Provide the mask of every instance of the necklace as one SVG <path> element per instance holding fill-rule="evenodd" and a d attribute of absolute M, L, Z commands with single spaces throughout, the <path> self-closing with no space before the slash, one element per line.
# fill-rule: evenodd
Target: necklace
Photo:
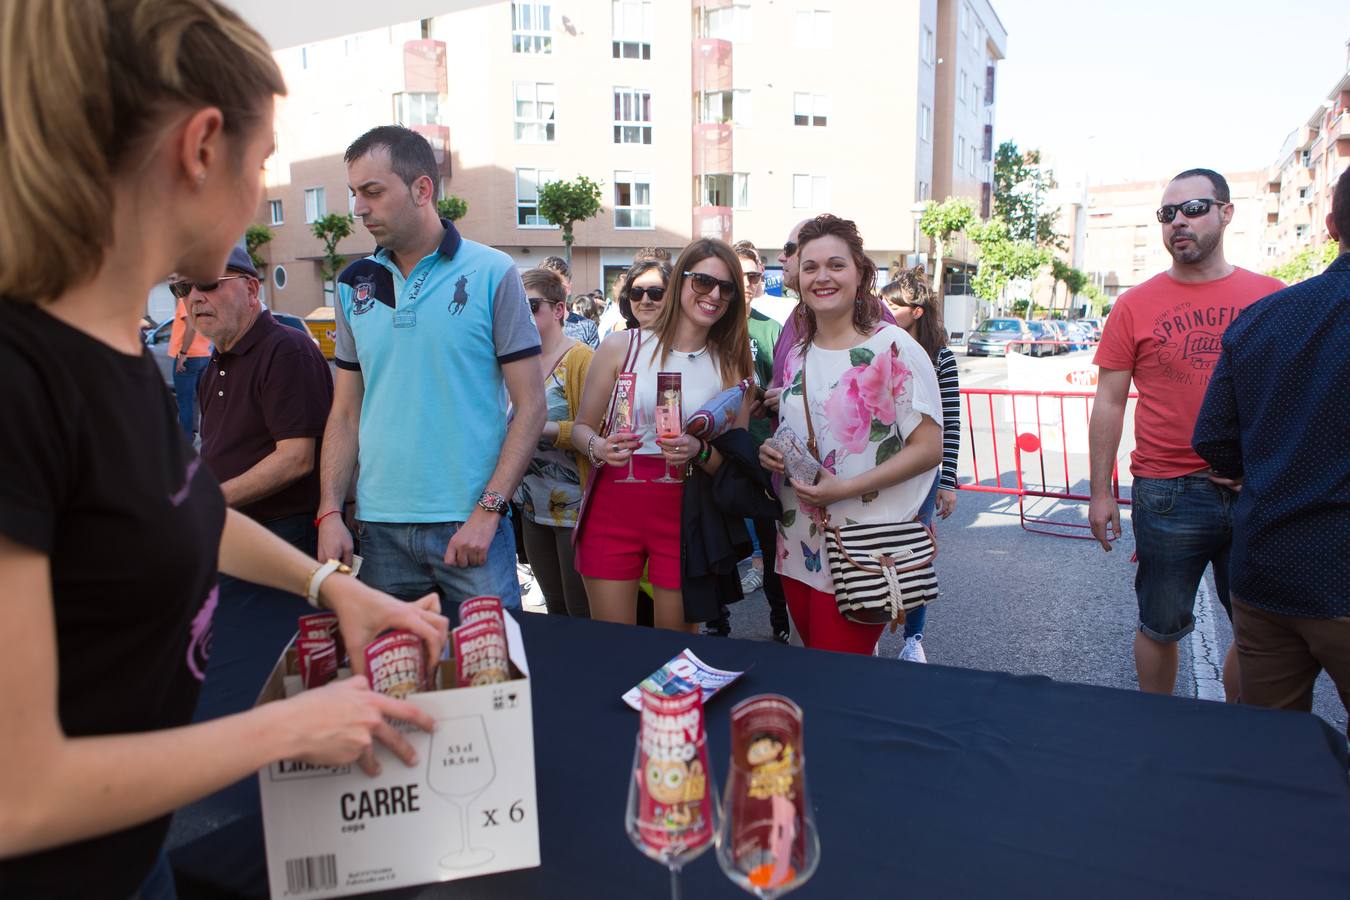
<path fill-rule="evenodd" d="M 677 351 L 684 353 L 691 362 L 695 360 L 707 352 L 708 347 L 705 343 L 703 347 L 696 351 L 691 352 Z"/>

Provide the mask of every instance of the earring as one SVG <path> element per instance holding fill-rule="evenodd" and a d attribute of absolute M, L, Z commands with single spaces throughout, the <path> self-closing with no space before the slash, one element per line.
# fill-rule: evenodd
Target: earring
<path fill-rule="evenodd" d="M 202 172 L 198 174 L 196 181 L 198 188 L 203 187 L 206 179 L 206 172 Z"/>

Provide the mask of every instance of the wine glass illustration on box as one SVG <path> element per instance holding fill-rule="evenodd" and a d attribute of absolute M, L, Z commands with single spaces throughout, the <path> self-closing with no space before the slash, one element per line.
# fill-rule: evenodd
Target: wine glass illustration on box
<path fill-rule="evenodd" d="M 634 441 L 640 440 L 647 417 L 644 407 L 633 383 L 630 382 L 627 389 L 627 401 L 616 404 L 615 421 L 610 431 L 612 436 L 624 435 L 626 437 L 632 437 Z M 645 483 L 645 479 L 634 478 L 634 458 L 636 450 L 629 455 L 627 474 L 626 478 L 616 479 L 616 483 Z"/>
<path fill-rule="evenodd" d="M 457 808 L 460 823 L 458 847 L 440 859 L 440 866 L 451 869 L 463 869 L 476 867 L 491 861 L 495 855 L 489 849 L 472 847 L 469 828 L 469 806 L 495 779 L 495 766 L 482 715 L 472 715 L 438 720 L 432 739 L 428 762 L 428 784 L 431 789 L 444 797 Z"/>
<path fill-rule="evenodd" d="M 716 820 L 716 792 L 710 772 L 703 772 L 697 756 L 690 762 L 671 760 L 644 759 L 639 738 L 634 757 L 625 818 L 626 831 L 634 845 L 648 857 L 665 865 L 670 871 L 672 900 L 682 900 L 681 872 L 683 867 L 711 847 Z M 710 798 L 712 803 L 699 803 L 701 798 Z M 712 821 L 705 820 L 704 811 L 711 814 Z"/>
<path fill-rule="evenodd" d="M 657 392 L 654 422 L 658 436 L 664 440 L 672 440 L 679 437 L 683 430 L 681 373 L 662 373 L 657 374 Z M 663 476 L 654 480 L 654 483 L 679 483 L 680 479 L 672 477 L 670 473 L 670 465 L 667 460 Z"/>
<path fill-rule="evenodd" d="M 804 884 L 814 873 L 820 859 L 820 845 L 806 783 L 805 758 L 801 746 L 801 710 L 788 699 L 774 695 L 762 695 L 746 700 L 732 711 L 733 748 L 717 841 L 717 857 L 722 870 L 736 885 L 764 900 L 780 896 Z"/>

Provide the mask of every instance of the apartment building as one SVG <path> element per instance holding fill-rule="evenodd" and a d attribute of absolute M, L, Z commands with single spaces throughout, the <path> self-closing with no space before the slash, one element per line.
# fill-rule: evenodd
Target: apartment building
<path fill-rule="evenodd" d="M 319 274 L 323 245 L 309 231 L 315 218 L 351 210 L 341 155 L 349 142 L 372 125 L 396 122 L 417 129 L 431 140 L 441 167 L 441 190 L 467 200 L 468 213 L 458 224 L 467 236 L 499 248 L 526 268 L 562 250 L 561 233 L 539 215 L 538 189 L 551 180 L 587 176 L 602 185 L 602 212 L 575 227 L 574 282 L 577 291 L 610 286 L 642 246 L 677 250 L 698 234 L 754 241 L 772 262 L 792 223 L 826 210 L 858 220 L 870 253 L 883 269 L 922 250 L 913 210 L 916 202 L 957 192 L 988 204 L 992 147 L 994 63 L 1004 55 L 1006 33 L 986 0 L 903 0 L 879 5 L 853 0 L 575 0 L 460 3 L 444 14 L 281 50 L 275 54 L 291 90 L 278 112 L 278 152 L 267 168 L 267 194 L 257 220 L 272 227 L 276 237 L 260 251 L 268 261 L 268 299 L 278 309 L 304 313 L 327 301 Z M 360 224 L 336 249 L 349 257 L 368 253 L 374 244 Z"/>
<path fill-rule="evenodd" d="M 1347 42 L 1347 68 L 1323 101 L 1319 102 L 1307 121 L 1290 133 L 1269 173 L 1266 204 L 1265 268 L 1281 265 L 1305 248 L 1328 241 L 1325 224 L 1337 178 L 1350 166 L 1350 42 Z"/>
<path fill-rule="evenodd" d="M 1084 224 L 1075 231 L 1081 241 L 1081 249 L 1075 247 L 1074 258 L 1082 261 L 1078 264 L 1108 297 L 1113 297 L 1171 266 L 1171 258 L 1163 243 L 1156 212 L 1169 180 L 1163 180 L 1092 185 L 1088 187 L 1082 216 L 1075 208 L 1073 216 Z M 1265 237 L 1267 202 L 1265 170 L 1225 173 L 1235 214 L 1225 233 L 1225 255 L 1230 263 L 1255 271 L 1266 270 Z"/>

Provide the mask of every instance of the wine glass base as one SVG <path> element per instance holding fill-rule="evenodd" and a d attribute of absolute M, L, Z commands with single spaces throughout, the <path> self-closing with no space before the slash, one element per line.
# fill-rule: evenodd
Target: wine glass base
<path fill-rule="evenodd" d="M 449 869 L 466 869 L 478 867 L 491 861 L 495 855 L 491 850 L 480 848 L 468 848 L 464 850 L 448 854 L 440 859 L 439 863 L 441 867 Z"/>

